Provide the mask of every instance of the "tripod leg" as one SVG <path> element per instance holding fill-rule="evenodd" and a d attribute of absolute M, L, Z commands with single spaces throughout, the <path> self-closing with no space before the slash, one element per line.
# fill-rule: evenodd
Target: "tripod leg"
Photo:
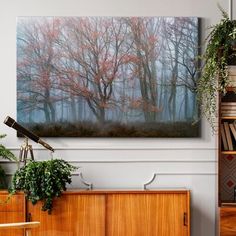
<path fill-rule="evenodd" d="M 34 156 L 32 146 L 29 147 L 31 158 L 31 160 L 34 160 Z"/>
<path fill-rule="evenodd" d="M 22 161 L 23 155 L 23 148 L 21 147 L 19 155 L 19 161 Z"/>
<path fill-rule="evenodd" d="M 26 164 L 28 152 L 28 148 L 26 148 L 24 152 L 24 159 L 23 160 L 25 166 Z"/>

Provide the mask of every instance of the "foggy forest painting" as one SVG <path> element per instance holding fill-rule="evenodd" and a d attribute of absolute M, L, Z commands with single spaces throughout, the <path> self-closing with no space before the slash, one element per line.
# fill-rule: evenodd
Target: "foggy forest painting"
<path fill-rule="evenodd" d="M 196 96 L 196 86 L 198 78 L 199 28 L 198 18 L 194 17 L 18 17 L 17 22 L 17 121 L 40 136 L 77 137 L 198 137 L 200 133 L 199 111 Z"/>

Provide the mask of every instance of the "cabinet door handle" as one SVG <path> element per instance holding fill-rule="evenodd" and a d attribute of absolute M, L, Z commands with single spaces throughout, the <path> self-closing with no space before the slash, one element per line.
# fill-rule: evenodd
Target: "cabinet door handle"
<path fill-rule="evenodd" d="M 28 213 L 26 218 L 26 222 L 31 222 L 32 221 L 32 217 L 31 213 Z"/>
<path fill-rule="evenodd" d="M 188 220 L 187 213 L 185 211 L 183 217 L 183 222 L 184 226 L 188 226 Z"/>

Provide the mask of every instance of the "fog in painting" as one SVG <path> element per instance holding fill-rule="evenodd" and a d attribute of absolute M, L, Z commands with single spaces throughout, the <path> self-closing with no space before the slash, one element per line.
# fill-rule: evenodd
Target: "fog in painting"
<path fill-rule="evenodd" d="M 199 26 L 199 18 L 191 17 L 19 17 L 17 23 L 17 121 L 27 127 L 40 136 L 79 137 L 198 137 L 200 133 L 199 111 L 196 96 L 196 88 L 198 76 Z"/>

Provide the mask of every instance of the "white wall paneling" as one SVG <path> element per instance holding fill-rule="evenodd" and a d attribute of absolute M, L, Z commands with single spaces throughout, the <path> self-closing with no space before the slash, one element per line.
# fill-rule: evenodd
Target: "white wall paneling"
<path fill-rule="evenodd" d="M 216 168 L 217 164 L 216 151 L 216 141 L 205 121 L 202 121 L 202 137 L 191 139 L 97 139 L 65 138 L 49 138 L 45 140 L 57 149 L 54 157 L 63 158 L 80 167 L 85 178 L 89 181 L 94 183 L 95 188 L 141 188 L 143 184 L 151 179 L 154 173 L 158 174 L 156 181 L 152 184 L 152 188 L 165 187 L 185 187 L 191 189 L 192 227 L 192 236 L 216 236 L 216 226 L 215 222 L 216 216 Z M 1 31 L 0 44 L 0 77 L 1 81 L 0 92 L 0 132 L 9 135 L 2 142 L 17 154 L 22 141 L 15 136 L 15 131 L 6 126 L 2 123 L 7 115 L 16 117 L 16 16 L 128 16 L 196 16 L 202 18 L 202 39 L 206 36 L 206 28 L 219 21 L 221 16 L 217 6 L 218 1 L 227 11 L 228 7 L 228 1 L 204 0 L 145 0 L 122 0 L 118 1 L 112 0 L 59 0 L 9 0 L 0 2 L 0 27 Z M 38 145 L 33 143 L 36 159 L 41 160 L 50 158 L 50 154 Z M 16 168 L 16 163 L 0 162 L 10 177 Z M 79 186 L 78 176 L 73 176 L 72 188 Z M 236 7 L 234 6 L 234 16 L 236 11 Z"/>

